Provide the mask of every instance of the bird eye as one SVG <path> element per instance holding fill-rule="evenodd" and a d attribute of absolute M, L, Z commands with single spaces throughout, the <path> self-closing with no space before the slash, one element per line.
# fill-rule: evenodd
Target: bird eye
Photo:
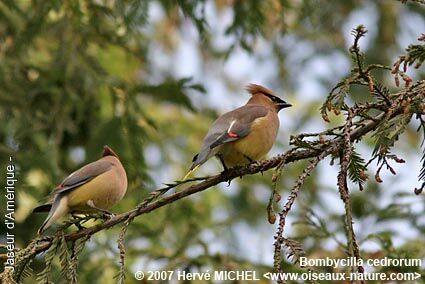
<path fill-rule="evenodd" d="M 281 103 L 281 99 L 275 96 L 271 95 L 267 95 L 269 94 L 265 95 L 274 103 L 277 103 L 275 104 Z"/>

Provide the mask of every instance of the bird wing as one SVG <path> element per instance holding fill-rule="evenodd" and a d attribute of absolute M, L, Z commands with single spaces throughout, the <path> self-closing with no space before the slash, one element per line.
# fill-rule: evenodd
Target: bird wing
<path fill-rule="evenodd" d="M 60 185 L 55 189 L 54 194 L 56 194 L 71 190 L 81 186 L 82 185 L 87 183 L 96 177 L 112 169 L 112 164 L 108 161 L 107 161 L 101 159 L 91 163 L 85 166 L 74 172 L 64 179 Z"/>
<path fill-rule="evenodd" d="M 81 186 L 87 183 L 91 180 L 100 175 L 108 171 L 112 168 L 112 164 L 109 162 L 101 159 L 91 163 L 70 174 L 70 175 L 63 180 L 61 184 L 54 189 L 50 198 L 48 202 L 37 207 L 33 209 L 33 213 L 40 212 L 47 212 L 51 209 L 54 199 L 57 194 L 71 190 Z"/>
<path fill-rule="evenodd" d="M 218 119 L 212 127 L 215 130 L 211 138 L 215 138 L 209 146 L 211 150 L 212 149 L 220 145 L 234 141 L 242 138 L 246 136 L 250 133 L 252 123 L 257 119 L 266 116 L 269 110 L 265 107 L 257 105 L 246 105 L 227 113 Z"/>

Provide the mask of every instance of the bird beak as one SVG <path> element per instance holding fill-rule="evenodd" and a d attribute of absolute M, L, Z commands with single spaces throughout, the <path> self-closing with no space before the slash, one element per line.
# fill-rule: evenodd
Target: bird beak
<path fill-rule="evenodd" d="M 288 103 L 284 102 L 282 103 L 278 103 L 279 109 L 288 108 L 286 107 L 291 107 L 292 105 Z"/>

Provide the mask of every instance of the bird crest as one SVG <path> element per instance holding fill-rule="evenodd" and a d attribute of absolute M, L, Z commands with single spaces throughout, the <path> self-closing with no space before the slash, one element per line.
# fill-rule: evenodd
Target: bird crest
<path fill-rule="evenodd" d="M 112 150 L 109 146 L 105 145 L 103 150 L 102 157 L 109 156 L 114 156 L 118 158 L 117 154 Z"/>
<path fill-rule="evenodd" d="M 258 93 L 261 93 L 267 96 L 271 96 L 278 97 L 274 92 L 269 89 L 266 88 L 260 85 L 254 84 L 250 83 L 252 84 L 250 84 L 246 86 L 246 90 L 252 95 L 254 95 Z"/>

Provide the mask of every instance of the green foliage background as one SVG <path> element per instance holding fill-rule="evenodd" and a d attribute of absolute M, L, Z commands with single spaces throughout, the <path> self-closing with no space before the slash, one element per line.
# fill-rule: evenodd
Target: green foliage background
<path fill-rule="evenodd" d="M 184 43 L 187 27 L 191 26 L 197 40 L 202 72 L 215 74 L 231 96 L 241 96 L 244 81 L 231 81 L 223 70 L 223 66 L 236 54 L 244 54 L 258 61 L 268 60 L 274 63 L 267 84 L 296 106 L 280 117 L 284 120 L 276 152 L 287 148 L 288 130 L 298 133 L 312 126 L 315 132 L 329 126 L 322 123 L 318 110 L 330 89 L 347 74 L 336 74 L 335 79 L 319 78 L 320 84 L 316 99 L 306 100 L 296 95 L 308 65 L 315 60 L 324 60 L 330 70 L 334 56 L 349 61 L 347 49 L 351 42 L 343 27 L 353 13 L 369 8 L 377 18 L 375 33 L 367 36 L 366 61 L 391 65 L 408 45 L 400 45 L 402 37 L 413 40 L 425 31 L 412 31 L 403 19 L 419 17 L 423 26 L 424 8 L 417 3 L 389 1 L 268 1 L 173 1 L 87 0 L 71 1 L 49 0 L 19 1 L 1 0 L 0 7 L 0 165 L 6 165 L 10 155 L 18 166 L 16 228 L 17 244 L 20 248 L 36 236 L 36 231 L 45 216 L 31 214 L 31 210 L 69 173 L 82 165 L 98 158 L 103 145 L 108 144 L 119 154 L 128 173 L 129 187 L 126 198 L 112 210 L 120 213 L 132 209 L 157 187 L 182 177 L 210 124 L 222 111 L 230 109 L 225 99 L 221 110 L 209 105 L 211 101 L 224 99 L 222 94 L 211 93 L 199 73 L 180 78 L 173 71 L 158 65 L 161 60 L 172 60 L 174 52 Z M 267 224 L 266 207 L 271 186 L 271 172 L 235 180 L 230 187 L 214 188 L 136 219 L 129 228 L 125 243 L 127 252 L 126 260 L 127 282 L 132 284 L 134 271 L 149 267 L 168 270 L 181 269 L 254 269 L 270 272 L 272 259 L 265 261 L 263 255 L 271 254 L 274 226 Z M 408 181 L 412 188 L 400 188 L 386 193 L 395 177 L 380 185 L 371 179 L 364 185 L 365 191 L 360 192 L 353 186 L 352 191 L 354 216 L 360 225 L 376 226 L 372 234 L 359 234 L 364 243 L 375 239 L 375 249 L 368 251 L 364 257 L 381 256 L 425 258 L 424 195 L 411 198 L 416 180 Z M 329 209 L 328 196 L 338 192 L 322 180 L 335 178 L 331 166 L 326 165 L 308 179 L 296 209 L 292 214 L 294 223 L 290 235 L 301 243 L 309 257 L 342 257 L 345 249 L 337 244 L 344 239 L 343 211 Z M 95 235 L 85 247 L 79 259 L 79 283 L 113 283 L 119 266 L 116 241 L 119 227 Z M 416 131 L 417 125 L 410 125 L 398 151 L 403 156 L 420 155 L 420 136 Z M 214 39 L 218 19 L 208 19 L 205 9 L 214 9 L 217 15 L 231 13 L 231 20 L 221 36 L 230 44 L 218 47 Z M 414 234 L 396 247 L 392 240 L 399 233 L 385 225 L 393 222 L 406 222 Z M 282 196 L 307 164 L 300 162 L 287 167 L 281 186 Z M 40 256 L 32 265 L 34 275 L 43 269 L 43 260 Z M 258 246 L 259 257 L 245 255 L 244 248 Z M 220 171 L 218 163 L 210 162 L 203 173 Z M 311 51 L 298 57 L 293 56 L 301 44 Z M 361 101 L 364 97 L 364 90 L 359 89 L 351 96 Z M 382 81 L 395 87 L 389 74 L 382 74 Z M 61 284 L 58 265 L 51 278 Z M 261 49 L 265 42 L 271 47 L 265 59 Z M 423 68 L 411 74 L 414 78 L 423 78 Z M 362 146 L 366 153 L 372 144 L 371 139 Z M 151 17 L 152 6 L 162 17 Z M 333 126 L 342 120 L 337 117 L 331 117 Z M 164 54 L 164 58 L 152 58 L 158 51 Z M 383 198 L 389 201 L 384 204 L 377 202 Z M 288 263 L 289 270 L 298 268 Z"/>

